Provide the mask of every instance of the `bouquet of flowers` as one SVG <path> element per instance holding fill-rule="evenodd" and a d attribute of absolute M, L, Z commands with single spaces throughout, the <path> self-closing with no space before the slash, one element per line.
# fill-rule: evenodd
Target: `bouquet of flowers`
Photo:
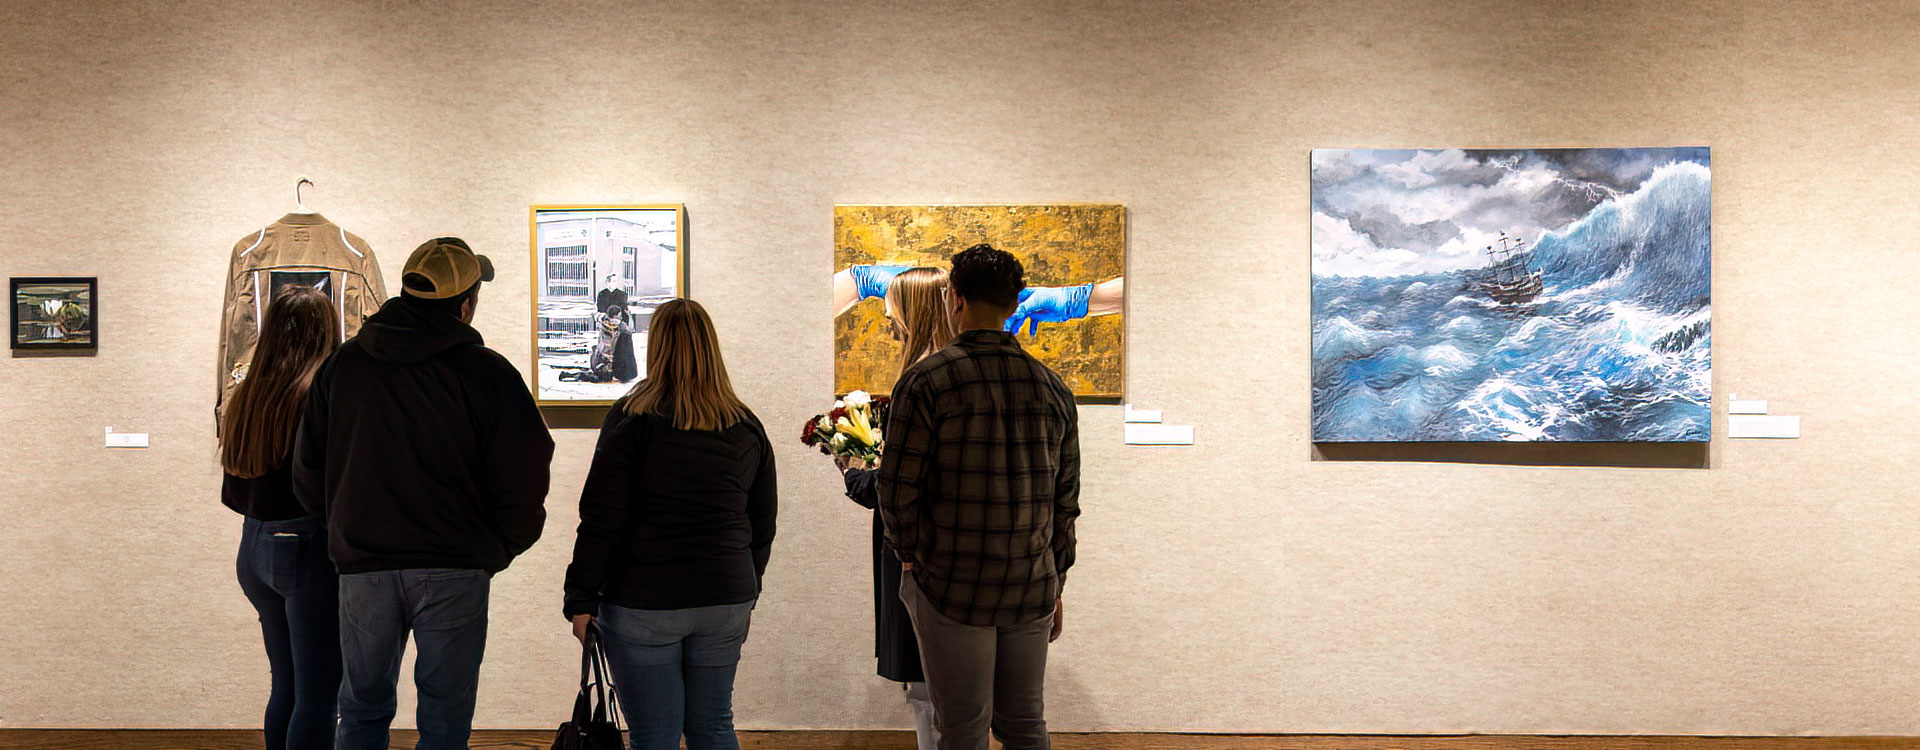
<path fill-rule="evenodd" d="M 803 445 L 818 448 L 823 454 L 878 464 L 883 438 L 883 428 L 890 400 L 884 396 L 871 396 L 863 391 L 853 391 L 834 403 L 833 407 L 828 413 L 816 416 L 807 421 L 802 436 Z"/>

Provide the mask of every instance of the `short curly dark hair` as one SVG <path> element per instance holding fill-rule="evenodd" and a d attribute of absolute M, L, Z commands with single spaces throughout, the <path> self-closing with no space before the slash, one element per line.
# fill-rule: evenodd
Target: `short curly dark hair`
<path fill-rule="evenodd" d="M 986 304 L 998 308 L 1012 309 L 1018 305 L 1018 293 L 1025 288 L 1023 266 L 1014 256 L 987 243 L 979 243 L 953 255 L 949 283 L 957 295 L 971 302 Z"/>

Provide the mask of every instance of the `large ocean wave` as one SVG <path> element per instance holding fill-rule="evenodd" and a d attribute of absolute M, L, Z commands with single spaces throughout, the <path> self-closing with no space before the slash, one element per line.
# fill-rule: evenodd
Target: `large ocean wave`
<path fill-rule="evenodd" d="M 1315 441 L 1706 441 L 1710 435 L 1710 173 L 1704 164 L 1676 163 L 1661 167 L 1634 193 L 1602 202 L 1574 223 L 1542 237 L 1526 263 L 1543 277 L 1542 293 L 1528 305 L 1499 306 L 1464 271 L 1395 277 L 1313 277 L 1313 433 Z"/>

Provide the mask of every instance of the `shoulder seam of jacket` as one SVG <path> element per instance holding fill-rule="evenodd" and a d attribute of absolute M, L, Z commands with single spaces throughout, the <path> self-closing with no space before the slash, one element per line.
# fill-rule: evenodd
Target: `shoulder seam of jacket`
<path fill-rule="evenodd" d="M 263 227 L 259 232 L 255 242 L 244 251 L 242 251 L 238 257 L 244 257 L 255 249 L 257 249 L 264 240 L 265 233 L 268 227 Z"/>
<path fill-rule="evenodd" d="M 357 257 L 365 258 L 365 255 L 355 248 L 349 239 L 343 227 L 338 227 L 343 244 Z"/>

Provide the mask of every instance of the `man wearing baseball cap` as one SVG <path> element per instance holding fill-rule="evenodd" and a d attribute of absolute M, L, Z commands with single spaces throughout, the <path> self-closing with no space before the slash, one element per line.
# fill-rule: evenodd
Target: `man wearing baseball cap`
<path fill-rule="evenodd" d="M 328 526 L 331 558 L 339 571 L 342 673 L 336 748 L 387 748 L 401 658 L 410 631 L 416 644 L 419 744 L 422 749 L 467 748 L 486 634 L 490 577 L 538 540 L 543 528 L 553 442 L 521 375 L 471 327 L 482 282 L 493 280 L 492 263 L 458 238 L 442 237 L 424 243 L 405 261 L 401 295 L 390 299 L 316 371 L 293 456 L 295 497 Z"/>

